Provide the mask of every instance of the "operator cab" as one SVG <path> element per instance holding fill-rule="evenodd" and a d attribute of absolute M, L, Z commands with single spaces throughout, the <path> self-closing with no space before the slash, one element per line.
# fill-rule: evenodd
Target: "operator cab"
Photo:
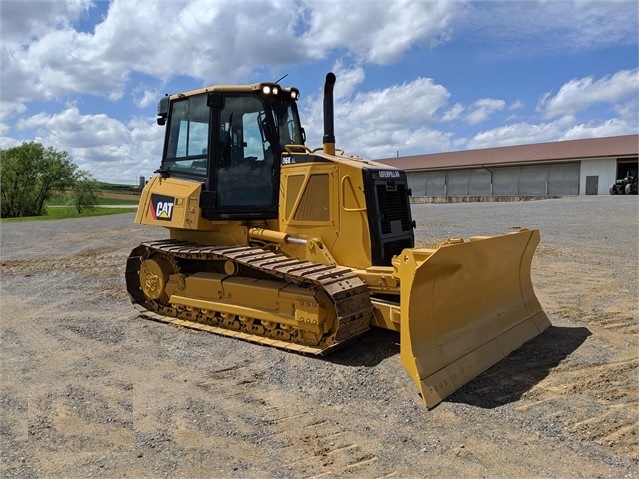
<path fill-rule="evenodd" d="M 304 145 L 305 135 L 300 123 L 296 102 L 300 93 L 294 88 L 281 88 L 278 84 L 263 83 L 247 86 L 214 87 L 162 98 L 158 106 L 158 124 L 166 125 L 165 142 L 160 173 L 166 177 L 175 177 L 203 182 L 203 192 L 200 201 L 203 217 L 210 219 L 268 219 L 277 217 L 281 155 L 286 145 Z"/>

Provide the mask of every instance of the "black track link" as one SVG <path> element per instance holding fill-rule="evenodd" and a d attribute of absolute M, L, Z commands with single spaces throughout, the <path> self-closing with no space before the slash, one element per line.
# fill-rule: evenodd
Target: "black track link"
<path fill-rule="evenodd" d="M 143 243 L 133 250 L 127 261 L 126 276 L 127 289 L 136 308 L 143 315 L 151 319 L 209 331 L 303 353 L 326 354 L 368 330 L 372 314 L 372 306 L 367 287 L 351 269 L 338 266 L 328 266 L 290 257 L 257 247 L 249 246 L 206 246 L 179 240 L 160 240 Z M 222 329 L 218 327 L 210 327 L 178 318 L 178 312 L 171 307 L 148 300 L 140 288 L 139 271 L 141 261 L 154 253 L 163 253 L 178 263 L 182 260 L 215 261 L 231 261 L 245 268 L 300 286 L 323 290 L 330 299 L 336 312 L 338 326 L 324 346 L 306 346 L 295 343 L 289 343 L 265 337 Z"/>

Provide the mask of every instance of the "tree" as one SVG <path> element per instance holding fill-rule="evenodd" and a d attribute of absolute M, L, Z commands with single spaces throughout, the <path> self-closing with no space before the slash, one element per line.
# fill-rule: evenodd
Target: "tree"
<path fill-rule="evenodd" d="M 0 212 L 2 217 L 37 216 L 46 213 L 45 203 L 51 196 L 54 191 L 64 191 L 75 183 L 77 166 L 71 160 L 67 152 L 61 152 L 34 142 L 24 143 L 20 146 L 0 151 Z"/>
<path fill-rule="evenodd" d="M 80 171 L 76 176 L 76 180 L 71 190 L 71 198 L 76 209 L 80 214 L 85 209 L 93 210 L 100 196 L 100 183 L 94 179 L 91 174 L 85 171 Z"/>

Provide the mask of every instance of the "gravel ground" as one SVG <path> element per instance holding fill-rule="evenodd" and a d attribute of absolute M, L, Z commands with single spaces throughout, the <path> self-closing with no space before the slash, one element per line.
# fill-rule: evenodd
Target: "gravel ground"
<path fill-rule="evenodd" d="M 0 331 L 1 388 L 0 393 L 0 476 L 20 478 L 53 477 L 281 477 L 639 477 L 637 412 L 639 404 L 638 205 L 637 197 L 579 197 L 514 203 L 413 205 L 418 243 L 430 243 L 449 237 L 502 233 L 519 226 L 541 229 L 542 239 L 533 263 L 533 284 L 553 326 L 428 412 L 400 363 L 397 333 L 373 330 L 347 348 L 324 359 L 301 356 L 266 347 L 141 319 L 132 307 L 124 288 L 123 267 L 130 250 L 142 241 L 166 237 L 165 230 L 134 225 L 132 213 L 84 219 L 1 224 L 0 231 L 1 262 Z"/>

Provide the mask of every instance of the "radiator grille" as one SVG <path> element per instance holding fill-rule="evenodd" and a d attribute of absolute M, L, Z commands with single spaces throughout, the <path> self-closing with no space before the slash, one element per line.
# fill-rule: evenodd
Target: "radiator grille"
<path fill-rule="evenodd" d="M 380 213 L 380 218 L 381 234 L 399 233 L 405 231 L 412 231 L 410 212 L 409 199 L 406 188 L 404 184 L 397 184 L 390 188 L 385 184 L 377 184 L 376 189 Z"/>
<path fill-rule="evenodd" d="M 295 175 L 288 177 L 287 181 L 286 200 L 286 217 L 287 219 L 291 217 L 293 213 L 293 208 L 298 197 L 304 181 L 304 175 Z"/>
<path fill-rule="evenodd" d="M 330 221 L 329 200 L 329 174 L 315 174 L 310 176 L 307 184 L 302 194 L 302 197 L 294 215 L 294 220 L 299 221 Z"/>

